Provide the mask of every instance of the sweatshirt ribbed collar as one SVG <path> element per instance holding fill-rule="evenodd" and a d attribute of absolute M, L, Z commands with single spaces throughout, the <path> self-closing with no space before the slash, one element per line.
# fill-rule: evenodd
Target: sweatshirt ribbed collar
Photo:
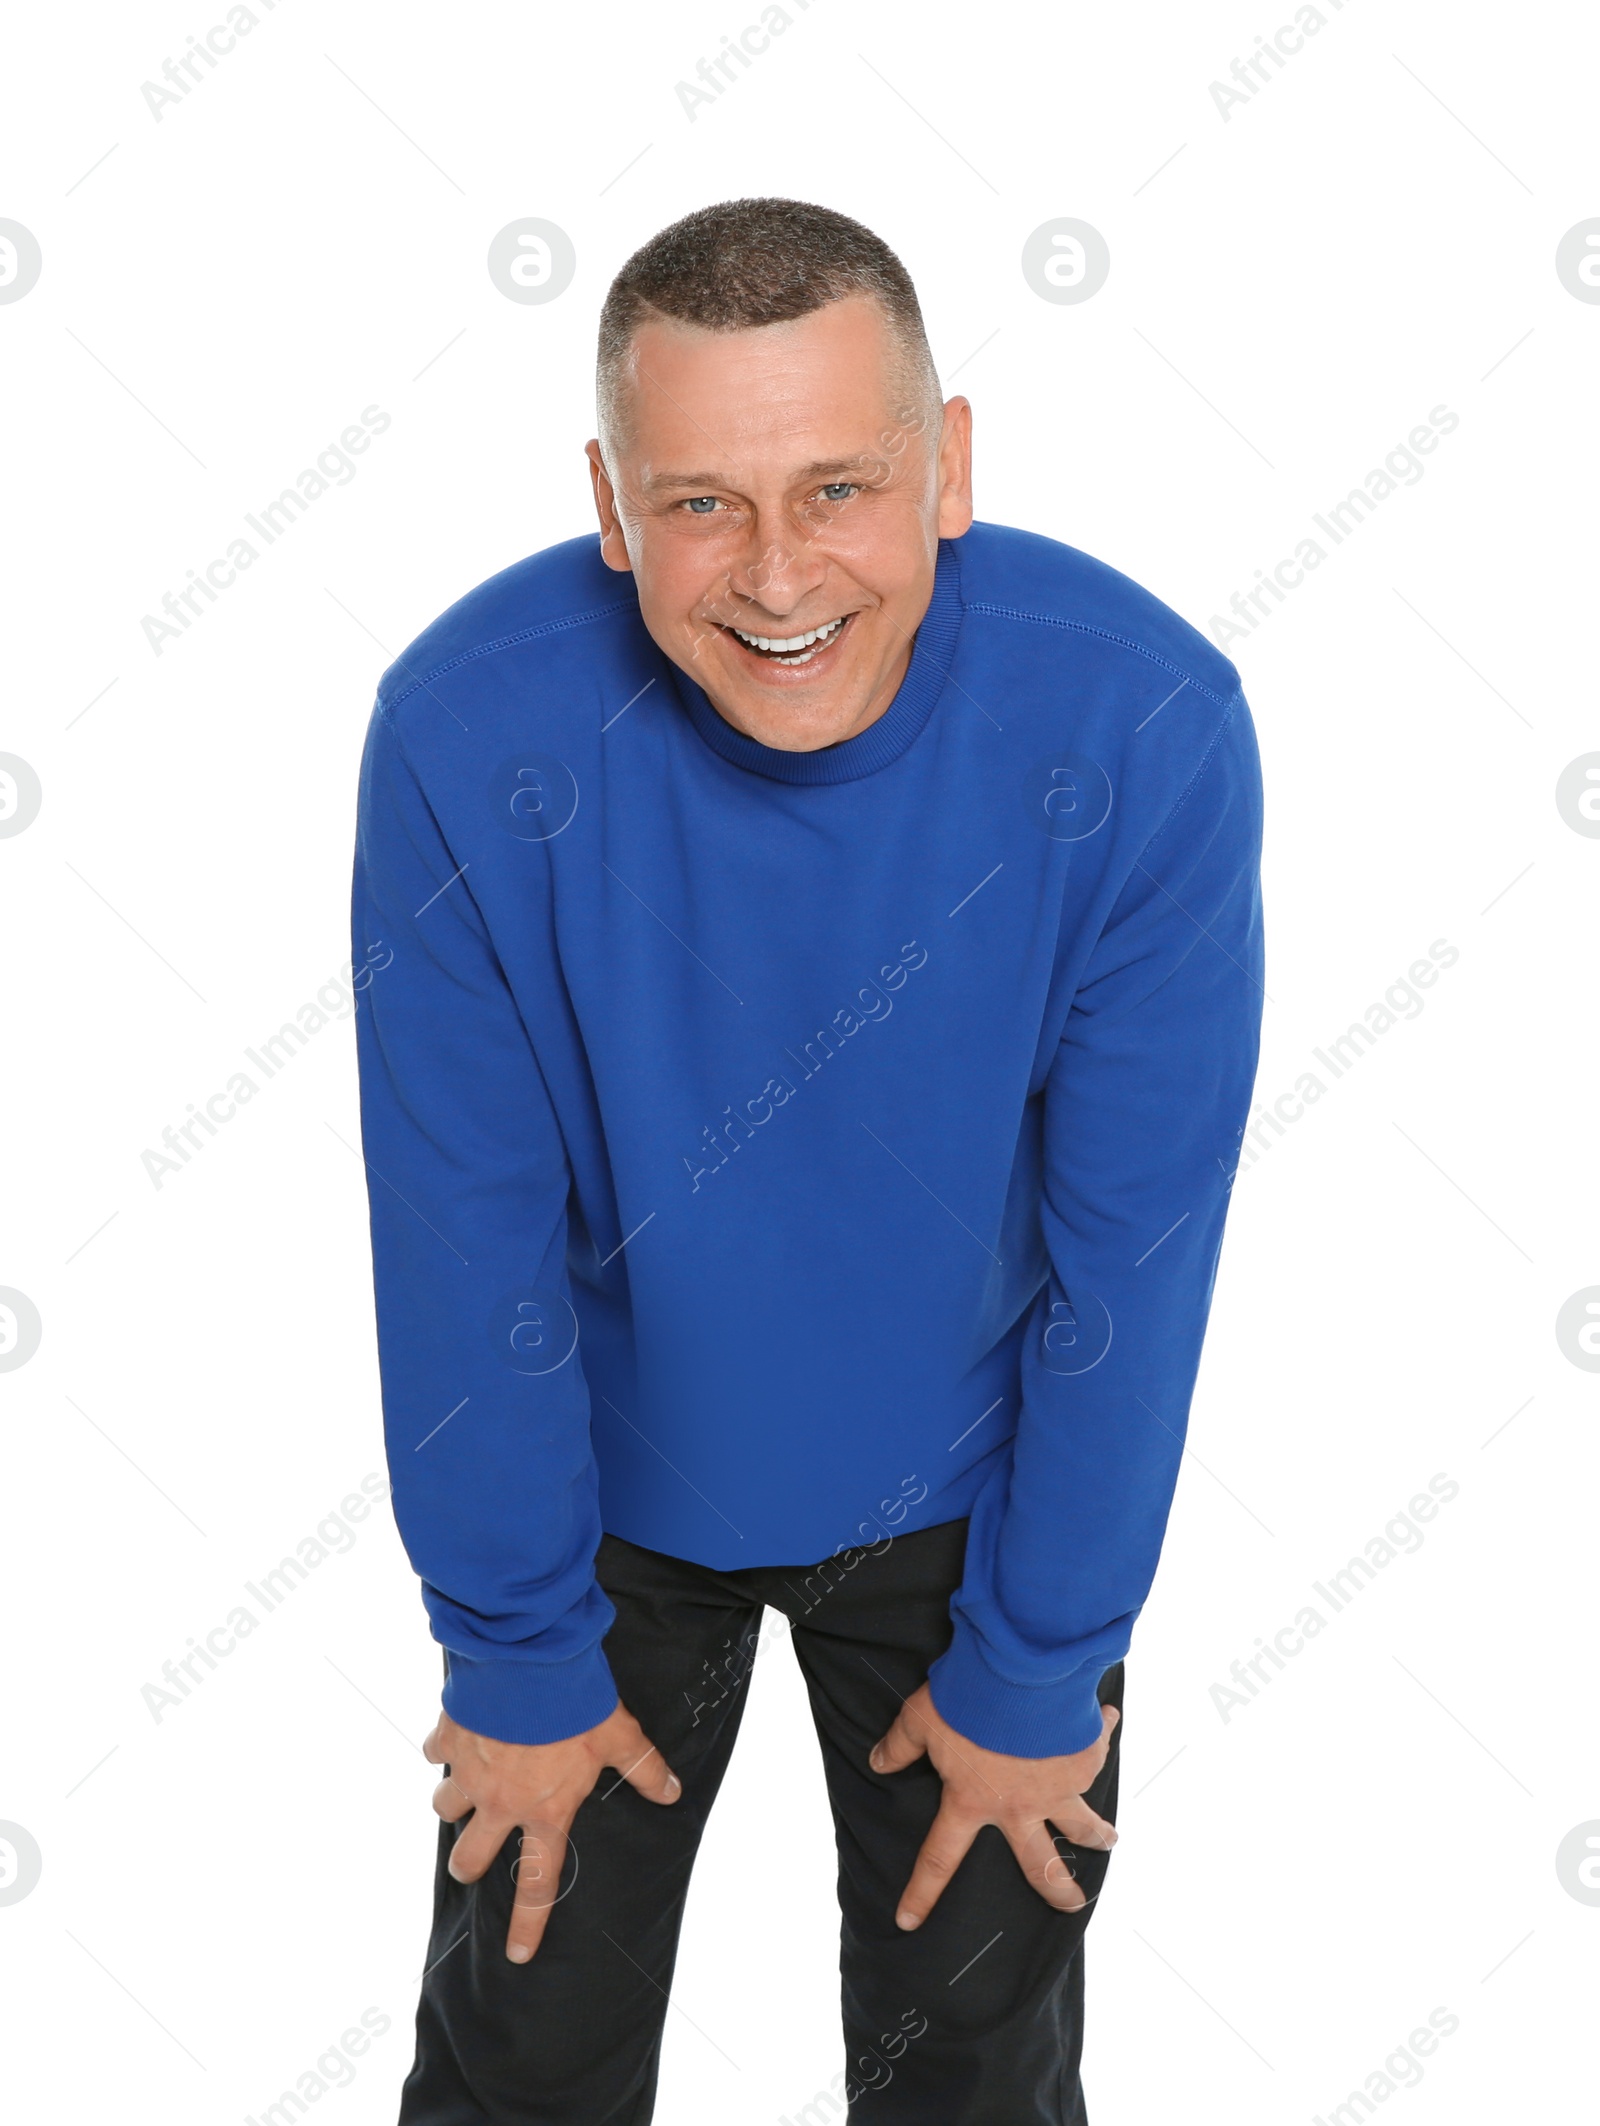
<path fill-rule="evenodd" d="M 939 541 L 934 587 L 929 606 L 916 632 L 910 664 L 889 708 L 860 734 L 816 751 L 798 752 L 772 748 L 735 730 L 714 708 L 702 688 L 676 665 L 671 669 L 682 705 L 698 734 L 711 749 L 731 764 L 774 780 L 801 785 L 839 784 L 871 775 L 899 758 L 923 730 L 943 689 L 959 630 L 962 609 L 954 541 Z"/>

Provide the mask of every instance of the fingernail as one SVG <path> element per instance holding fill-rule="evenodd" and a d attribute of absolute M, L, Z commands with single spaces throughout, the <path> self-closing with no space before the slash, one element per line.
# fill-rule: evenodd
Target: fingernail
<path fill-rule="evenodd" d="M 507 1955 L 512 1962 L 520 1964 L 527 1962 L 530 1958 L 532 1952 L 526 1945 L 518 1944 L 508 1948 Z"/>
<path fill-rule="evenodd" d="M 869 1765 L 876 1771 L 882 1771 L 882 1754 L 880 1746 L 874 1746 L 869 1756 Z"/>
<path fill-rule="evenodd" d="M 676 1774 L 668 1774 L 667 1791 L 671 1798 L 676 1798 L 681 1791 L 681 1782 Z"/>

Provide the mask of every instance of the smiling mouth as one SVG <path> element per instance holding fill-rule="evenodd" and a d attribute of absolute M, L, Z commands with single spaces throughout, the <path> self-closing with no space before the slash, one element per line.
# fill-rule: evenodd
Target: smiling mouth
<path fill-rule="evenodd" d="M 830 649 L 841 639 L 854 615 L 847 614 L 818 626 L 786 637 L 768 637 L 727 625 L 723 630 L 733 636 L 749 654 L 763 662 L 791 667 L 805 665 L 824 651 Z"/>

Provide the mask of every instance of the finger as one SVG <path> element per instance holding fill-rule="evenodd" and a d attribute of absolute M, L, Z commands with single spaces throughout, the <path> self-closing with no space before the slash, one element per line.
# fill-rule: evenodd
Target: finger
<path fill-rule="evenodd" d="M 1102 1727 L 1100 1735 L 1079 1754 L 1091 1764 L 1093 1769 L 1080 1792 L 1093 1783 L 1103 1769 L 1110 1751 L 1111 1737 L 1121 1717 L 1119 1709 L 1109 1705 L 1101 1705 Z"/>
<path fill-rule="evenodd" d="M 444 1718 L 442 1714 L 422 1744 L 422 1751 L 427 1761 L 436 1765 L 445 1764 L 448 1754 L 443 1734 Z"/>
<path fill-rule="evenodd" d="M 1074 1806 L 1057 1812 L 1052 1820 L 1059 1831 L 1075 1846 L 1109 1851 L 1118 1841 L 1118 1833 L 1114 1825 L 1100 1816 L 1083 1801 Z"/>
<path fill-rule="evenodd" d="M 926 1753 L 926 1743 L 919 1728 L 913 1728 L 902 1710 L 887 1732 L 869 1753 L 869 1763 L 872 1769 L 883 1774 L 897 1773 Z"/>
<path fill-rule="evenodd" d="M 1051 1906 L 1060 1911 L 1079 1911 L 1088 1903 L 1087 1894 L 1076 1878 L 1072 1860 L 1060 1854 L 1047 1824 L 1041 1821 L 1021 1828 L 1002 1827 L 1019 1866 L 1033 1889 Z"/>
<path fill-rule="evenodd" d="M 466 1883 L 476 1882 L 483 1876 L 517 1826 L 512 1819 L 503 1814 L 491 1815 L 480 1809 L 473 1814 L 453 1843 L 447 1862 L 448 1871 L 455 1880 Z"/>
<path fill-rule="evenodd" d="M 453 1823 L 470 1813 L 474 1806 L 473 1801 L 452 1777 L 447 1766 L 445 1776 L 435 1788 L 432 1797 L 432 1805 L 435 1812 L 442 1820 Z"/>
<path fill-rule="evenodd" d="M 959 1818 L 946 1806 L 942 1806 L 921 1849 L 896 1913 L 896 1924 L 907 1931 L 920 1925 L 932 1910 L 967 1853 L 980 1826 L 976 1819 Z"/>
<path fill-rule="evenodd" d="M 1087 1760 L 1092 1769 L 1083 1786 L 1078 1790 L 1081 1796 L 1099 1778 L 1109 1757 L 1112 1737 L 1121 1717 L 1120 1710 L 1113 1705 L 1101 1705 L 1102 1731 L 1096 1741 L 1077 1754 Z M 1108 1842 L 1102 1835 L 1108 1828 L 1085 1803 L 1081 1803 L 1081 1813 L 1084 1824 L 1099 1827 L 1089 1831 L 1083 1843 L 1114 1843 L 1115 1833 Z"/>
<path fill-rule="evenodd" d="M 537 1952 L 551 1912 L 560 1895 L 559 1884 L 568 1848 L 565 1830 L 553 1825 L 527 1826 L 522 1830 L 519 1855 L 513 1866 L 515 1889 L 512 1916 L 508 1930 L 506 1954 L 513 1963 L 526 1963 Z"/>
<path fill-rule="evenodd" d="M 633 1739 L 637 1747 L 629 1752 L 617 1752 L 617 1758 L 627 1757 L 628 1761 L 612 1761 L 621 1778 L 646 1798 L 663 1805 L 674 1803 L 682 1792 L 681 1782 L 666 1764 L 659 1751 L 636 1726 Z"/>

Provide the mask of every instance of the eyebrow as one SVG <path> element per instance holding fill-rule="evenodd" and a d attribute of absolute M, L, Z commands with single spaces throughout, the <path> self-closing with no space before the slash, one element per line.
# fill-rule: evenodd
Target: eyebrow
<path fill-rule="evenodd" d="M 731 484 L 724 473 L 705 471 L 689 472 L 661 472 L 652 474 L 642 483 L 647 490 L 683 488 L 699 491 L 723 489 Z M 797 481 L 802 481 L 859 475 L 871 461 L 871 453 L 864 452 L 850 458 L 814 461 L 792 476 Z"/>
<path fill-rule="evenodd" d="M 727 484 L 722 474 L 707 472 L 664 472 L 650 474 L 641 484 L 648 489 L 679 487 L 712 489 L 719 488 Z"/>

